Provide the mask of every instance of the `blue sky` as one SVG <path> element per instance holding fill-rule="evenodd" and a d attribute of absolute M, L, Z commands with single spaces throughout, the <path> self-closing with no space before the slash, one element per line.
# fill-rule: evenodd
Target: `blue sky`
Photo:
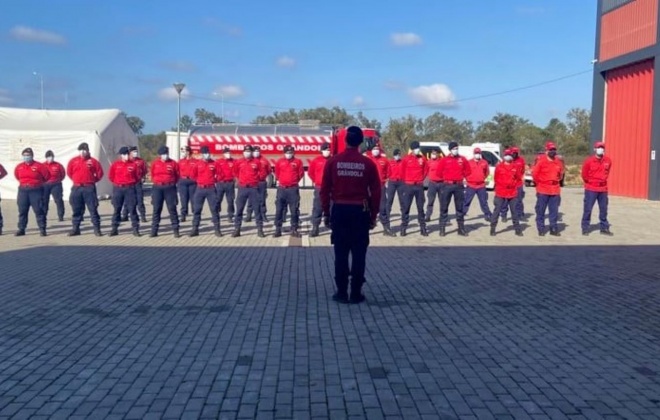
<path fill-rule="evenodd" d="M 0 31 L 0 106 L 40 107 L 40 78 L 32 73 L 43 75 L 45 108 L 58 109 L 118 108 L 147 122 L 144 132 L 156 132 L 176 125 L 176 94 L 171 84 L 179 80 L 187 84 L 181 112 L 190 114 L 200 106 L 221 115 L 223 99 L 226 118 L 246 123 L 259 114 L 270 114 L 276 110 L 267 107 L 302 108 L 338 105 L 384 121 L 411 113 L 422 118 L 438 110 L 460 119 L 489 120 L 495 112 L 513 112 L 543 126 L 552 117 L 563 117 L 570 107 L 591 107 L 591 73 L 516 93 L 475 100 L 467 98 L 518 88 L 590 69 L 594 51 L 596 1 L 568 0 L 438 0 L 378 1 L 210 0 L 168 1 L 4 0 Z"/>

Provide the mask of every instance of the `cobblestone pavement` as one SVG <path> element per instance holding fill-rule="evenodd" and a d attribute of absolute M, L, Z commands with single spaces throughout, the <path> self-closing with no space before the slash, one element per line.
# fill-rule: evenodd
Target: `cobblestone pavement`
<path fill-rule="evenodd" d="M 331 301 L 333 257 L 327 233 L 316 239 L 257 238 L 251 222 L 241 238 L 214 237 L 207 219 L 201 237 L 173 239 L 167 227 L 158 238 L 133 238 L 127 225 L 118 237 L 94 237 L 87 222 L 82 237 L 66 238 L 70 222 L 52 224 L 47 238 L 39 238 L 32 215 L 27 237 L 15 238 L 16 202 L 2 198 L 5 232 L 0 241 L 0 418 L 369 418 L 477 418 L 660 418 L 660 278 L 657 261 L 660 249 L 659 203 L 611 197 L 612 237 L 579 234 L 581 191 L 565 190 L 562 205 L 566 227 L 562 237 L 538 237 L 532 225 L 521 239 L 501 224 L 502 233 L 493 239 L 473 204 L 468 239 L 455 234 L 455 221 L 448 237 L 421 237 L 413 227 L 408 238 L 384 238 L 379 227 L 373 231 L 365 290 L 368 301 L 360 305 L 342 305 Z M 109 202 L 101 203 L 104 231 L 108 231 Z M 312 192 L 305 190 L 302 213 L 309 213 Z M 533 209 L 533 192 L 528 189 L 527 210 Z"/>

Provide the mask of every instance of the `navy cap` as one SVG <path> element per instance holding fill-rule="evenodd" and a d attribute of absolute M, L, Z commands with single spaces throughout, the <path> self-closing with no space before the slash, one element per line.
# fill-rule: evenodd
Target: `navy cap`
<path fill-rule="evenodd" d="M 396 155 L 401 155 L 401 153 L 400 149 L 396 148 L 398 149 L 394 149 L 393 151 L 393 155 L 398 156 Z"/>
<path fill-rule="evenodd" d="M 125 146 L 124 146 L 120 148 L 118 154 L 123 155 L 124 155 L 129 153 L 129 148 Z"/>
<path fill-rule="evenodd" d="M 252 146 L 248 145 L 245 145 L 243 150 L 246 151 L 251 151 L 249 152 L 253 151 L 253 150 Z"/>
<path fill-rule="evenodd" d="M 289 145 L 288 145 L 284 147 L 284 152 L 294 152 L 295 150 L 293 146 Z"/>
<path fill-rule="evenodd" d="M 138 150 L 137 146 L 130 146 L 129 149 L 129 151 L 136 151 Z"/>
<path fill-rule="evenodd" d="M 201 154 L 210 153 L 209 148 L 208 146 L 202 146 L 200 149 Z"/>
<path fill-rule="evenodd" d="M 410 145 L 410 146 L 411 149 L 415 149 L 420 148 L 420 144 L 419 141 L 412 141 Z"/>
<path fill-rule="evenodd" d="M 458 147 L 459 146 L 457 142 L 451 141 L 453 142 L 450 142 L 448 147 L 449 149 L 450 150 L 451 150 Z"/>
<path fill-rule="evenodd" d="M 34 153 L 32 148 L 28 147 L 28 148 L 23 149 L 22 154 L 29 154 L 33 156 L 34 156 Z"/>
<path fill-rule="evenodd" d="M 158 148 L 157 153 L 160 155 L 169 154 L 169 148 L 166 146 L 163 145 Z"/>
<path fill-rule="evenodd" d="M 52 150 L 48 150 L 45 154 L 46 159 L 47 158 L 50 157 L 54 157 L 54 154 Z"/>
<path fill-rule="evenodd" d="M 323 143 L 325 144 L 321 145 L 321 149 L 322 151 L 325 150 L 329 150 L 330 148 L 330 143 Z"/>
<path fill-rule="evenodd" d="M 362 143 L 364 139 L 364 135 L 362 131 L 359 127 L 355 126 L 351 126 L 347 128 L 346 137 L 346 142 L 349 146 L 356 147 Z"/>
<path fill-rule="evenodd" d="M 89 151 L 89 147 L 87 143 L 83 142 L 78 146 L 78 150 L 80 151 L 85 150 L 85 151 Z"/>

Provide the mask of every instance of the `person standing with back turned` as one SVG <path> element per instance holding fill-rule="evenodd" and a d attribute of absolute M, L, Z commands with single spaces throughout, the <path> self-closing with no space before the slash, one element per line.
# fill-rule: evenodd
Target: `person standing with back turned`
<path fill-rule="evenodd" d="M 365 300 L 361 287 L 365 281 L 366 255 L 369 242 L 369 231 L 375 227 L 381 198 L 381 183 L 376 164 L 369 158 L 361 155 L 358 148 L 364 139 L 363 131 L 358 127 L 352 126 L 347 129 L 345 151 L 329 159 L 325 166 L 320 193 L 323 212 L 324 224 L 332 230 L 331 241 L 334 246 L 335 262 L 335 280 L 337 291 L 333 296 L 333 300 L 343 303 L 359 303 Z M 348 293 L 349 273 L 351 277 L 351 294 L 349 299 Z M 351 258 L 351 266 L 349 269 L 349 254 Z"/>

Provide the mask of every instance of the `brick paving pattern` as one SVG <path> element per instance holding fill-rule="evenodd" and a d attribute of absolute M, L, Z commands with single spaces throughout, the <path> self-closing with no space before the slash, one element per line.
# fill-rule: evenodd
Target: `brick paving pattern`
<path fill-rule="evenodd" d="M 242 238 L 231 238 L 229 224 L 223 219 L 224 238 L 215 238 L 207 217 L 200 238 L 172 238 L 166 218 L 159 238 L 133 238 L 126 223 L 118 237 L 94 237 L 87 220 L 81 237 L 66 238 L 70 224 L 53 221 L 47 238 L 40 238 L 32 215 L 27 237 L 13 238 L 16 221 L 15 201 L 2 197 L 5 229 L 0 245 L 0 418 L 106 418 L 129 419 L 176 418 L 299 418 L 558 419 L 631 418 L 660 418 L 660 276 L 657 269 L 660 246 L 659 203 L 611 198 L 612 237 L 579 235 L 581 191 L 566 189 L 562 205 L 566 227 L 562 237 L 538 237 L 532 223 L 520 239 L 503 223 L 498 237 L 491 238 L 475 204 L 468 218 L 469 238 L 458 237 L 454 221 L 446 238 L 437 237 L 437 216 L 430 237 L 421 237 L 412 224 L 408 238 L 385 238 L 376 227 L 368 257 L 366 304 L 343 305 L 333 302 L 333 257 L 327 232 L 320 237 L 298 241 L 272 237 L 272 215 L 265 240 L 257 238 L 253 222 L 247 224 Z M 104 232 L 109 232 L 110 203 L 101 204 Z M 302 214 L 310 213 L 311 191 L 304 191 Z M 533 192 L 528 189 L 527 211 L 533 210 Z M 189 221 L 181 232 L 189 233 Z"/>

